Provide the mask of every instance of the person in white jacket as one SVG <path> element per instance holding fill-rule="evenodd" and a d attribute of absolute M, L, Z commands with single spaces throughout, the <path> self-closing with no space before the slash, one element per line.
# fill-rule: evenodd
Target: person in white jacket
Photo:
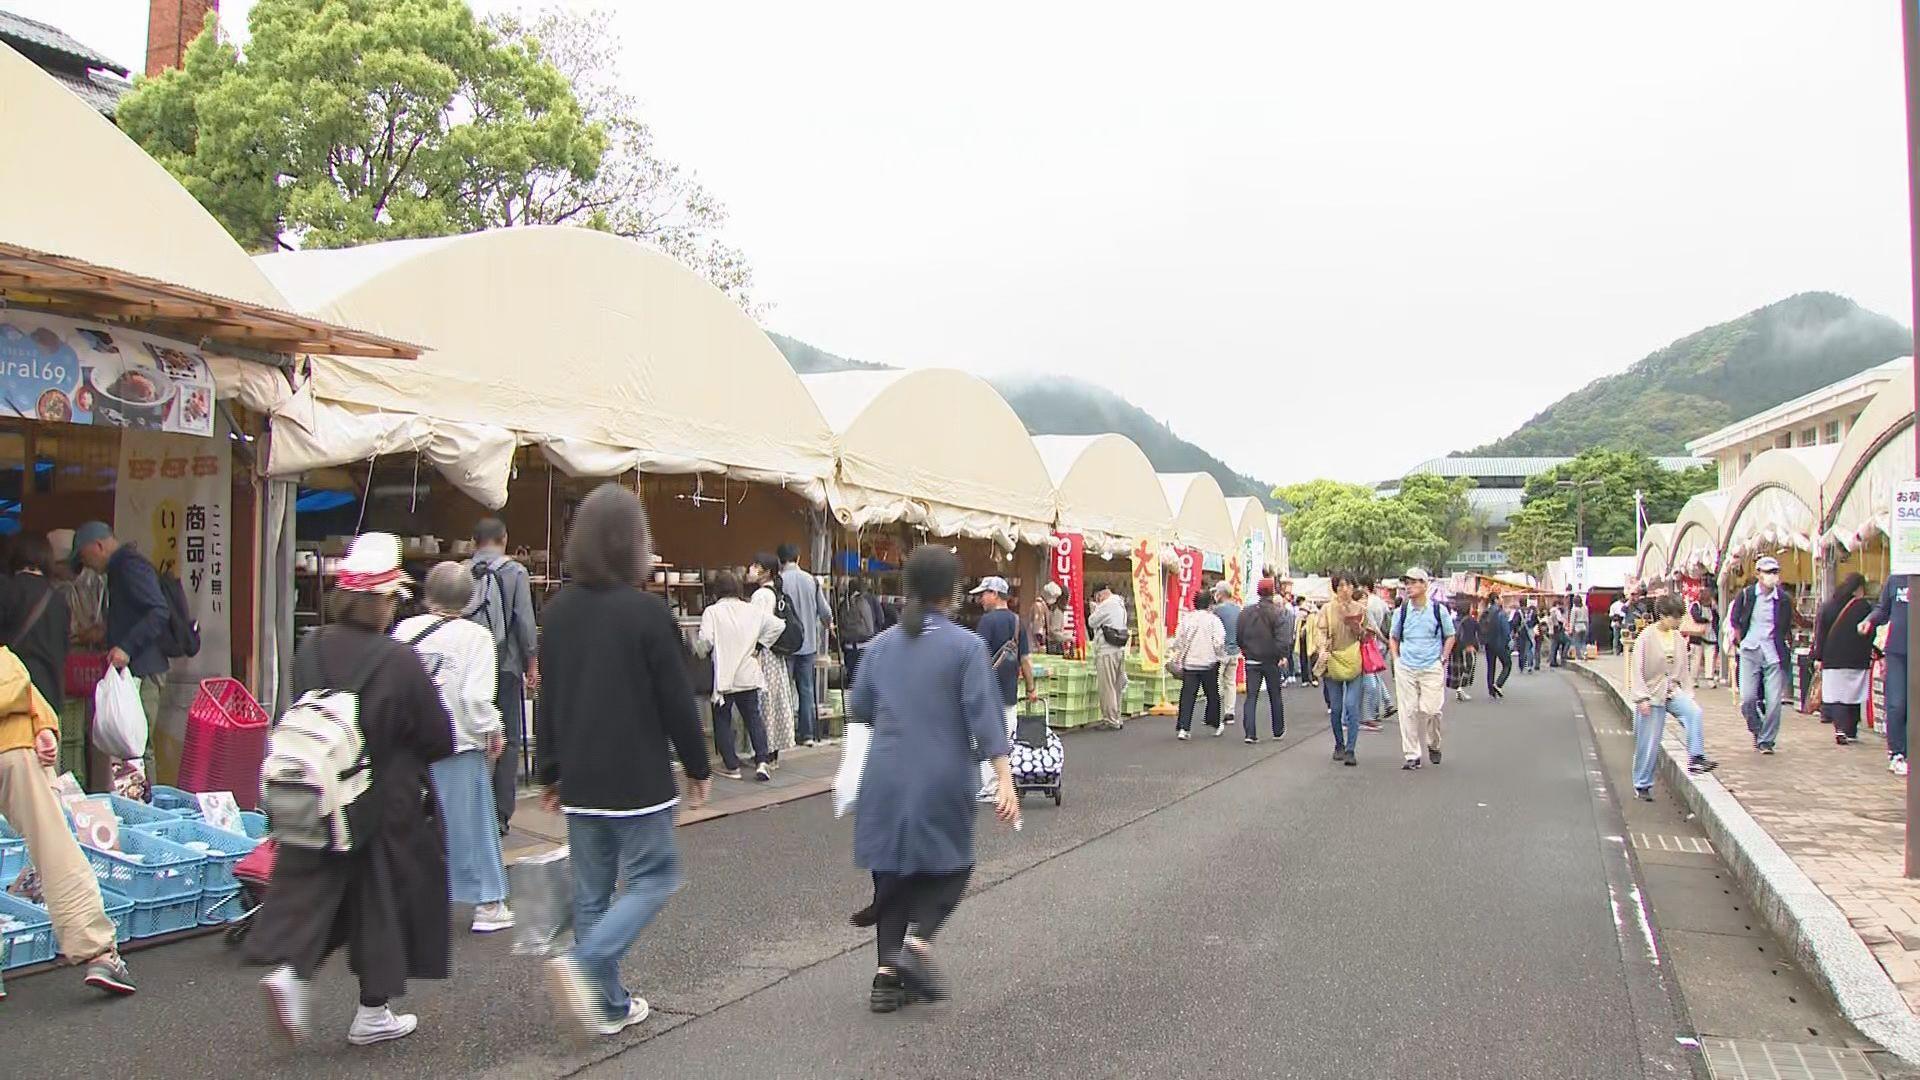
<path fill-rule="evenodd" d="M 427 574 L 424 590 L 428 613 L 405 620 L 393 628 L 391 636 L 413 648 L 438 689 L 453 724 L 454 754 L 429 766 L 447 840 L 449 889 L 452 902 L 474 906 L 472 929 L 478 934 L 510 929 L 515 918 L 505 902 L 507 892 L 491 767 L 505 749 L 504 727 L 497 706 L 496 642 L 487 627 L 462 617 L 472 599 L 474 578 L 460 563 L 441 562 Z"/>
<path fill-rule="evenodd" d="M 1167 653 L 1173 666 L 1182 676 L 1180 705 L 1176 725 L 1176 738 L 1188 741 L 1197 695 L 1203 692 L 1207 699 L 1206 721 L 1218 738 L 1225 732 L 1219 672 L 1226 658 L 1226 636 L 1224 626 L 1211 610 L 1213 596 L 1203 589 L 1194 599 L 1194 609 L 1183 614 L 1174 640 Z"/>
<path fill-rule="evenodd" d="M 704 610 L 695 649 L 698 656 L 712 656 L 714 669 L 713 728 L 715 744 L 724 764 L 720 774 L 736 780 L 742 777 L 732 722 L 732 713 L 738 709 L 753 747 L 756 781 L 771 780 L 767 729 L 760 699 L 768 684 L 759 651 L 774 644 L 784 630 L 784 621 L 764 607 L 740 599 L 741 581 L 732 572 L 723 570 L 715 573 L 711 587 L 715 602 Z"/>

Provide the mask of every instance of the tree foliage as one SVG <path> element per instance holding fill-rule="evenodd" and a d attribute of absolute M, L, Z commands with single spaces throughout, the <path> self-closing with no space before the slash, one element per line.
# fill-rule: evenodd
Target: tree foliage
<path fill-rule="evenodd" d="M 1469 531 L 1476 523 L 1467 493 L 1476 485 L 1471 477 L 1444 477 L 1434 474 L 1420 473 L 1404 477 L 1394 498 L 1405 504 L 1427 522 L 1430 529 L 1445 542 L 1445 549 L 1434 559 L 1435 565 L 1444 565 L 1465 543 Z"/>
<path fill-rule="evenodd" d="M 509 41 L 475 18 L 463 0 L 259 0 L 249 14 L 250 41 L 244 55 L 220 39 L 211 23 L 189 48 L 182 67 L 138 82 L 116 114 L 124 130 L 167 167 L 245 247 L 266 251 L 296 240 L 301 246 L 324 247 L 469 231 L 500 223 L 501 207 L 514 205 L 539 178 L 580 185 L 595 178 L 609 135 L 586 119 L 565 76 L 527 41 Z"/>
<path fill-rule="evenodd" d="M 1502 536 L 1501 543 L 1509 565 L 1537 577 L 1541 577 L 1547 564 L 1570 554 L 1575 543 L 1574 526 L 1553 516 L 1542 509 L 1524 507 L 1512 515 Z"/>
<path fill-rule="evenodd" d="M 489 225 L 578 224 L 650 243 L 700 273 L 752 313 L 760 314 L 751 296 L 753 274 L 743 254 L 717 236 L 727 219 L 727 209 L 685 168 L 659 155 L 653 130 L 641 120 L 639 99 L 623 84 L 618 65 L 622 42 L 606 28 L 614 22 L 611 11 L 549 7 L 530 17 L 510 14 L 497 15 L 488 22 L 504 41 L 518 43 L 554 65 L 570 84 L 587 121 L 605 133 L 605 147 L 597 172 L 585 180 L 566 169 L 549 166 L 528 171 L 523 178 L 489 193 L 484 205 Z"/>
<path fill-rule="evenodd" d="M 1363 498 L 1334 497 L 1320 500 L 1312 509 L 1299 511 L 1289 517 L 1286 526 L 1290 559 L 1295 566 L 1321 572 L 1342 571 L 1366 577 L 1381 578 L 1397 575 L 1414 564 L 1435 564 L 1446 548 L 1446 543 L 1411 506 L 1396 499 L 1377 499 L 1370 496 Z"/>
<path fill-rule="evenodd" d="M 1613 450 L 1589 450 L 1567 463 L 1528 479 L 1523 514 L 1564 525 L 1570 541 L 1553 558 L 1568 554 L 1576 542 L 1581 494 L 1585 499 L 1585 546 L 1597 551 L 1635 547 L 1634 491 L 1642 492 L 1648 522 L 1675 520 L 1687 499 L 1716 485 L 1716 471 L 1709 465 L 1678 472 L 1666 469 L 1644 454 Z M 1502 544 L 1512 559 L 1512 523 Z M 1586 485 L 1577 489 L 1556 487 L 1562 480 Z"/>

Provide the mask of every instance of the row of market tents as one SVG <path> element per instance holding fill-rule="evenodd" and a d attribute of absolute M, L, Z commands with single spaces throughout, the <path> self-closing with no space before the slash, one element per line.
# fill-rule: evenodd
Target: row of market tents
<path fill-rule="evenodd" d="M 1636 558 L 1636 580 L 1651 589 L 1681 578 L 1728 584 L 1745 580 L 1753 561 L 1766 554 L 1780 559 L 1789 582 L 1823 588 L 1848 572 L 1859 571 L 1875 582 L 1886 580 L 1889 563 L 1888 539 L 1892 496 L 1896 485 L 1915 476 L 1914 416 L 1915 390 L 1912 367 L 1904 366 L 1881 387 L 1840 443 L 1768 450 L 1755 457 L 1732 486 L 1693 497 L 1673 522 L 1651 525 L 1644 533 Z"/>
<path fill-rule="evenodd" d="M 170 175 L 111 125 L 17 54 L 0 47 L 0 117 L 18 147 L 41 147 L 0 162 L 0 285 L 59 310 L 196 333 L 221 398 L 270 421 L 263 473 L 284 478 L 394 454 L 416 454 L 484 507 L 505 504 L 518 453 L 531 447 L 569 477 L 698 474 L 782 487 L 853 531 L 894 522 L 1001 546 L 1049 544 L 1055 530 L 1083 533 L 1090 551 L 1117 555 L 1142 538 L 1223 554 L 1256 532 L 1281 566 L 1286 541 L 1257 499 L 1229 500 L 1208 474 L 1157 475 L 1141 450 L 1119 435 L 1031 438 L 1009 405 L 982 379 L 953 370 L 869 371 L 798 377 L 758 325 L 727 297 L 672 259 L 636 242 L 584 229 L 544 227 L 249 257 Z"/>

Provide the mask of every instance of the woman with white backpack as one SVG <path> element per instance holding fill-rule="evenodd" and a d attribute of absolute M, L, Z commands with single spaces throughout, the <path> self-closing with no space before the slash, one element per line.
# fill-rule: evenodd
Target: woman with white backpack
<path fill-rule="evenodd" d="M 417 1028 L 417 1017 L 392 1013 L 388 1001 L 404 993 L 408 979 L 444 979 L 450 975 L 449 891 L 446 856 L 428 767 L 454 753 L 453 724 L 434 684 L 413 648 L 388 636 L 400 598 L 412 581 L 400 568 L 401 544 L 391 533 L 368 533 L 355 538 L 340 567 L 328 614 L 334 621 L 305 640 L 293 658 L 295 702 L 275 728 L 263 768 L 263 804 L 271 806 L 272 834 L 279 844 L 271 888 L 246 946 L 253 961 L 276 965 L 260 982 L 283 1033 L 297 1043 L 311 1034 L 310 982 L 327 957 L 344 944 L 359 979 L 359 1006 L 347 1041 L 361 1046 L 407 1036 Z M 348 737 L 364 770 L 337 782 L 327 780 L 330 744 L 313 735 L 302 744 L 281 737 L 308 731 Z M 304 770 L 306 786 L 281 781 Z"/>

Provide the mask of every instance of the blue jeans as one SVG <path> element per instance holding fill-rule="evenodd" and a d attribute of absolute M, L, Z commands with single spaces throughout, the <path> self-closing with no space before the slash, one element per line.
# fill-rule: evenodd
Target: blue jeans
<path fill-rule="evenodd" d="M 796 714 L 795 739 L 797 743 L 813 741 L 816 737 L 814 731 L 817 715 L 815 671 L 815 653 L 796 653 L 787 657 L 788 670 L 795 687 Z"/>
<path fill-rule="evenodd" d="M 453 902 L 474 905 L 504 901 L 507 893 L 495 806 L 492 770 L 483 750 L 467 750 L 434 762 L 429 767 L 447 842 L 449 894 Z"/>
<path fill-rule="evenodd" d="M 1356 749 L 1360 723 L 1366 696 L 1364 676 L 1348 682 L 1342 682 L 1323 677 L 1323 693 L 1329 708 L 1330 718 L 1336 749 L 1351 751 Z"/>
<path fill-rule="evenodd" d="M 1704 736 L 1702 712 L 1693 698 L 1676 692 L 1670 696 L 1664 708 L 1649 704 L 1635 708 L 1634 723 L 1635 749 L 1633 771 L 1634 787 L 1642 790 L 1652 788 L 1655 778 L 1657 754 L 1666 719 L 1670 715 L 1681 720 L 1690 758 L 1704 758 Z"/>
<path fill-rule="evenodd" d="M 1781 663 L 1766 656 L 1764 652 L 1742 648 L 1739 652 L 1738 671 L 1741 706 L 1749 730 L 1759 747 L 1772 747 L 1776 742 L 1780 725 L 1785 672 Z"/>
<path fill-rule="evenodd" d="M 619 967 L 621 959 L 682 883 L 671 809 L 638 816 L 615 817 L 569 814 L 567 820 L 571 867 L 574 880 L 574 959 L 598 995 L 597 1004 L 609 1020 L 626 1014 L 631 996 L 620 980 Z M 622 889 L 615 898 L 616 883 Z"/>
<path fill-rule="evenodd" d="M 1886 734 L 1889 755 L 1906 755 L 1907 749 L 1908 703 L 1907 699 L 1908 655 L 1888 652 L 1885 656 L 1885 701 L 1887 714 Z"/>

